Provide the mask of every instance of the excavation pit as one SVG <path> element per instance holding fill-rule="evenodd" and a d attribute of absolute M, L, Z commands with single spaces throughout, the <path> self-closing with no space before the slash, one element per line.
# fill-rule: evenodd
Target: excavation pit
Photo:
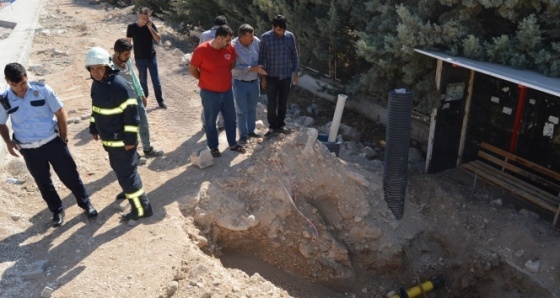
<path fill-rule="evenodd" d="M 455 207 L 468 201 L 469 192 L 446 188 L 437 177 L 420 174 L 411 175 L 405 202 L 405 214 L 402 220 L 396 220 L 384 202 L 382 184 L 382 171 L 365 171 L 360 166 L 344 162 L 330 153 L 327 148 L 314 139 L 318 134 L 304 130 L 287 136 L 281 135 L 276 139 L 256 148 L 252 155 L 238 170 L 202 184 L 198 197 L 187 199 L 181 207 L 186 216 L 192 219 L 200 230 L 202 250 L 221 259 L 226 266 L 241 269 L 250 275 L 263 269 L 255 264 L 262 262 L 267 263 L 266 272 L 260 275 L 289 292 L 281 280 L 289 278 L 305 279 L 304 287 L 309 295 L 304 295 L 296 288 L 290 294 L 296 297 L 335 297 L 351 293 L 359 297 L 384 297 L 388 292 L 410 287 L 441 274 L 447 282 L 445 286 L 430 293 L 428 297 L 528 297 L 536 293 L 544 295 L 535 297 L 554 297 L 554 285 L 542 285 L 525 270 L 524 265 L 530 255 L 519 258 L 514 257 L 518 244 L 513 241 L 500 238 L 502 226 L 488 227 L 489 220 L 502 219 L 504 224 L 510 224 L 509 213 L 489 208 L 486 202 L 472 201 L 472 210 Z M 286 272 L 291 274 L 276 281 L 272 277 Z M 497 250 L 493 241 L 503 241 L 504 246 Z M 518 234 L 520 226 L 507 231 Z M 332 291 L 329 295 L 321 295 L 324 291 Z M 488 238 L 493 238 L 491 245 L 487 245 Z"/>

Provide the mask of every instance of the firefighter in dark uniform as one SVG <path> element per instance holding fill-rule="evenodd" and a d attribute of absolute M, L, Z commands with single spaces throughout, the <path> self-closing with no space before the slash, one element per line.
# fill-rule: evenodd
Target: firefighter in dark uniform
<path fill-rule="evenodd" d="M 0 94 L 0 134 L 4 141 L 10 154 L 18 158 L 17 150 L 22 155 L 29 171 L 36 183 L 43 199 L 53 214 L 52 226 L 57 227 L 64 222 L 64 210 L 62 202 L 52 182 L 50 170 L 51 165 L 57 175 L 67 188 L 71 190 L 77 201 L 78 206 L 83 209 L 88 218 L 92 219 L 97 217 L 97 212 L 92 206 L 87 192 L 77 170 L 77 166 L 68 149 L 67 142 L 67 119 L 62 103 L 53 90 L 47 84 L 36 82 L 29 82 L 25 68 L 20 63 L 10 63 L 5 66 L 4 73 L 9 88 Z M 6 125 L 8 118 L 12 119 L 13 139 L 10 139 L 10 128 Z"/>
<path fill-rule="evenodd" d="M 112 70 L 109 52 L 99 47 L 93 47 L 86 53 L 86 66 L 93 80 L 91 89 L 92 107 L 92 114 L 90 126 L 90 132 L 95 140 L 101 139 L 104 148 L 108 153 L 110 164 L 126 197 L 129 201 L 132 211 L 123 216 L 123 220 L 137 219 L 152 216 L 152 210 L 149 200 L 142 186 L 142 182 L 137 170 L 139 156 L 136 150 L 138 141 L 139 119 L 136 96 L 129 86 L 125 79 L 118 75 L 118 70 Z"/>

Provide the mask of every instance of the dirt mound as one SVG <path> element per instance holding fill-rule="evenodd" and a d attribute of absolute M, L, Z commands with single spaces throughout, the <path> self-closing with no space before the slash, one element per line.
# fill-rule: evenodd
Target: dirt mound
<path fill-rule="evenodd" d="M 204 183 L 198 196 L 186 200 L 181 206 L 186 216 L 192 216 L 208 242 L 203 246 L 204 250 L 215 255 L 220 255 L 222 251 L 246 253 L 286 270 L 297 273 L 313 281 L 323 281 L 335 279 L 349 279 L 355 277 L 352 262 L 357 262 L 366 268 L 381 272 L 398 269 L 401 265 L 403 240 L 396 231 L 402 227 L 394 218 L 383 200 L 381 173 L 366 172 L 333 156 L 321 142 L 316 141 L 317 131 L 313 129 L 306 129 L 290 135 L 281 135 L 256 149 L 244 165 L 233 173 L 229 172 Z"/>

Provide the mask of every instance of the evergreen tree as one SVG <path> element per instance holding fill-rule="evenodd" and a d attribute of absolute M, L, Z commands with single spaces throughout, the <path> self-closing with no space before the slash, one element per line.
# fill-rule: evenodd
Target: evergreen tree
<path fill-rule="evenodd" d="M 255 28 L 257 36 L 271 29 L 271 20 L 275 15 L 282 14 L 288 18 L 288 29 L 296 34 L 302 65 L 328 73 L 333 70 L 336 63 L 336 77 L 345 83 L 347 93 L 367 93 L 385 99 L 390 89 L 405 87 L 413 89 L 417 95 L 417 110 L 428 114 L 439 102 L 434 84 L 435 60 L 413 52 L 415 48 L 442 52 L 505 65 L 518 68 L 535 70 L 550 76 L 560 77 L 560 0 L 336 0 L 254 0 L 250 1 L 234 0 L 172 0 L 168 15 L 175 20 L 207 28 L 211 26 L 216 15 L 225 14 L 234 31 L 241 23 L 249 23 Z M 161 2 L 153 0 L 141 0 L 149 2 Z"/>

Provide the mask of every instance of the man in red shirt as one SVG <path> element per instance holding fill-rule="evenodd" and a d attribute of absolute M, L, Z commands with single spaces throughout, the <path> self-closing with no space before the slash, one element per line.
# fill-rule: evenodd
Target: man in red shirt
<path fill-rule="evenodd" d="M 241 145 L 237 144 L 236 137 L 236 115 L 232 89 L 232 75 L 231 70 L 235 64 L 236 58 L 236 53 L 231 43 L 233 32 L 231 28 L 226 25 L 221 25 L 216 30 L 215 38 L 209 41 L 202 43 L 194 49 L 189 67 L 189 71 L 192 76 L 199 80 L 200 94 L 202 102 L 205 119 L 205 131 L 207 139 L 207 144 L 211 151 L 213 157 L 219 157 L 221 154 L 218 148 L 218 131 L 216 125 L 217 114 L 221 112 L 223 116 L 226 135 L 230 150 L 245 154 L 245 150 Z"/>

